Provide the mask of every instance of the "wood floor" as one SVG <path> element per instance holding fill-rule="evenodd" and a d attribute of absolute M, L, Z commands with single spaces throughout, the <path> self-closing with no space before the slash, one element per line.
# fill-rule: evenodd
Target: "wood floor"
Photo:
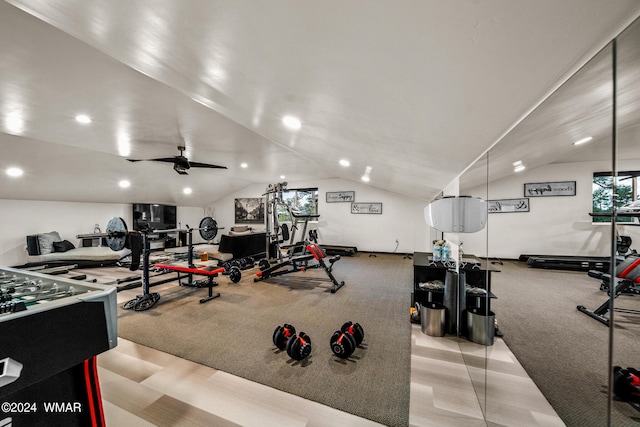
<path fill-rule="evenodd" d="M 323 405 L 119 338 L 118 347 L 98 356 L 99 376 L 106 421 L 109 426 L 332 426 L 374 426 L 379 424 Z M 493 346 L 481 346 L 453 336 L 433 337 L 423 334 L 419 325 L 413 324 L 412 330 L 411 383 L 409 425 L 414 426 L 560 426 L 564 424 L 502 340 L 497 337 Z M 139 288 L 118 293 L 118 303 L 122 304 L 139 293 Z M 175 286 L 170 283 L 153 288 L 161 292 L 163 287 Z M 105 269 L 103 281 L 113 279 Z M 91 269 L 93 275 L 101 271 Z"/>

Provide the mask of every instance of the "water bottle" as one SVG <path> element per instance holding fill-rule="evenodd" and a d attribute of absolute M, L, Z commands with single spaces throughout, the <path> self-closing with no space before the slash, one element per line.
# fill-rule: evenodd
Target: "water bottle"
<path fill-rule="evenodd" d="M 449 261 L 450 259 L 450 249 L 446 243 L 444 243 L 442 247 L 442 251 L 441 258 L 442 261 Z"/>
<path fill-rule="evenodd" d="M 442 248 L 439 243 L 438 241 L 434 241 L 433 252 L 433 260 L 436 261 L 440 261 L 441 259 L 441 252 Z"/>

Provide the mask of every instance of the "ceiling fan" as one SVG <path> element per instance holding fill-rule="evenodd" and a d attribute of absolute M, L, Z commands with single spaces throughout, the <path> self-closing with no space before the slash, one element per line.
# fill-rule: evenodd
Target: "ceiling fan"
<path fill-rule="evenodd" d="M 178 150 L 180 151 L 180 155 L 172 157 L 149 159 L 126 159 L 131 162 L 146 161 L 155 161 L 162 162 L 173 163 L 174 165 L 173 169 L 179 174 L 184 175 L 188 175 L 187 170 L 191 168 L 204 168 L 225 169 L 228 167 L 216 165 L 196 162 L 190 161 L 183 155 L 183 151 L 185 150 L 185 146 L 177 146 Z"/>

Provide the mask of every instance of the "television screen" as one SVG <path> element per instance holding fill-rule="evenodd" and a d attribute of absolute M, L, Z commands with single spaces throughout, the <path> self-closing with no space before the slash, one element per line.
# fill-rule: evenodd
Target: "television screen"
<path fill-rule="evenodd" d="M 172 206 L 156 204 L 133 204 L 133 229 L 138 230 L 148 228 L 159 231 L 169 229 L 173 229 L 177 228 L 177 210 L 176 206 Z"/>

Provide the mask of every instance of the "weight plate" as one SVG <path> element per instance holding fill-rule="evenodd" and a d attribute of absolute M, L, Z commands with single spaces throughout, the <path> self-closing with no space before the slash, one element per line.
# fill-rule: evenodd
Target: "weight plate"
<path fill-rule="evenodd" d="M 229 273 L 229 277 L 232 282 L 234 283 L 238 283 L 241 279 L 242 275 L 241 271 L 238 267 L 234 266 L 235 267 L 232 267 Z"/>
<path fill-rule="evenodd" d="M 118 217 L 114 217 L 109 220 L 107 224 L 106 230 L 107 238 L 106 236 L 107 246 L 114 251 L 119 251 L 125 248 L 127 242 L 128 230 L 125 222 L 122 218 Z"/>
<path fill-rule="evenodd" d="M 208 217 L 204 217 L 201 221 L 199 225 L 199 230 L 201 237 L 205 240 L 213 240 L 216 236 L 218 232 L 218 228 L 217 223 L 214 218 Z"/>
<path fill-rule="evenodd" d="M 261 259 L 259 262 L 259 267 L 261 271 L 265 270 L 270 267 L 270 262 L 266 259 Z"/>

